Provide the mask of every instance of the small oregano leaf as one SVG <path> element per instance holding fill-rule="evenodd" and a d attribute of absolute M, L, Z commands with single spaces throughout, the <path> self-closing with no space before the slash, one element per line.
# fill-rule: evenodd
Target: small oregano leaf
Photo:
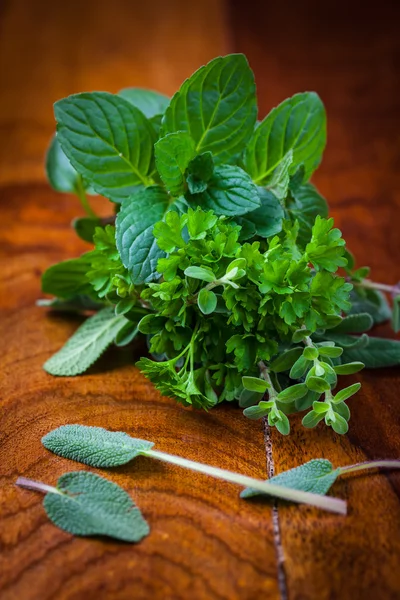
<path fill-rule="evenodd" d="M 116 316 L 113 307 L 106 307 L 91 317 L 86 320 L 60 350 L 49 359 L 43 366 L 44 370 L 53 375 L 62 376 L 72 376 L 80 374 L 86 371 L 101 355 L 112 342 L 117 334 L 127 324 L 127 319 L 123 316 Z"/>
<path fill-rule="evenodd" d="M 49 450 L 62 457 L 77 461 L 93 467 L 101 467 L 105 468 L 119 466 L 127 463 L 136 457 L 153 447 L 153 442 L 134 438 L 123 432 L 112 432 L 100 427 L 77 425 L 64 425 L 46 434 L 42 439 L 43 445 Z"/>
<path fill-rule="evenodd" d="M 340 469 L 334 469 L 330 461 L 323 459 L 314 459 L 302 465 L 279 474 L 267 480 L 267 481 L 286 487 L 318 494 L 325 495 L 329 490 L 340 474 Z M 240 498 L 248 498 L 263 494 L 251 488 L 246 488 L 240 494 Z"/>
<path fill-rule="evenodd" d="M 138 542 L 149 534 L 150 529 L 139 509 L 134 503 L 128 493 L 116 484 L 94 473 L 79 471 L 64 474 L 58 479 L 56 493 L 47 493 L 43 502 L 44 507 L 49 518 L 55 525 L 72 534 L 80 536 L 102 535 L 128 542 Z"/>
<path fill-rule="evenodd" d="M 213 313 L 217 305 L 217 298 L 214 292 L 205 288 L 202 288 L 198 295 L 197 302 L 200 309 L 203 314 L 207 315 Z"/>

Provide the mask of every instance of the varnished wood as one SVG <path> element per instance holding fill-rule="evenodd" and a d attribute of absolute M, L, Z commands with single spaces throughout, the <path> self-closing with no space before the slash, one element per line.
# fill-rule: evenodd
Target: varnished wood
<path fill-rule="evenodd" d="M 335 484 L 333 492 L 349 501 L 349 515 L 344 519 L 304 507 L 280 506 L 273 520 L 269 503 L 239 501 L 236 487 L 144 459 L 105 474 L 131 492 L 152 527 L 151 535 L 137 546 L 75 538 L 55 528 L 44 515 L 40 496 L 13 486 L 18 474 L 54 484 L 61 473 L 83 467 L 49 454 L 40 444 L 41 436 L 58 425 L 76 422 L 103 426 L 155 441 L 160 449 L 259 477 L 266 477 L 266 455 L 261 424 L 243 419 L 240 410 L 228 405 L 206 413 L 187 410 L 158 394 L 132 365 L 140 347 L 107 352 L 96 367 L 80 378 L 55 379 L 43 372 L 40 365 L 72 334 L 80 320 L 51 315 L 34 305 L 40 294 L 40 274 L 49 264 L 78 254 L 87 247 L 74 236 L 68 223 L 82 211 L 75 199 L 52 192 L 43 180 L 43 154 L 53 129 L 52 102 L 70 93 L 94 89 L 114 91 L 129 85 L 147 86 L 171 94 L 185 77 L 212 56 L 229 51 L 245 51 L 256 74 L 262 115 L 286 96 L 305 89 L 316 89 L 326 102 L 329 118 L 329 144 L 324 163 L 314 180 L 332 204 L 334 215 L 361 264 L 371 264 L 376 280 L 398 281 L 399 148 L 398 141 L 399 109 L 396 68 L 400 47 L 397 32 L 398 11 L 395 4 L 383 3 L 377 14 L 332 1 L 283 4 L 205 0 L 195 5 L 182 1 L 139 3 L 126 0 L 56 3 L 10 0 L 1 6 L 0 62 L 2 87 L 0 98 L 0 171 L 2 262 L 0 290 L 1 325 L 0 508 L 0 597 L 5 600 L 95 599 L 202 599 L 274 600 L 286 595 L 290 600 L 391 599 L 400 596 L 400 478 L 394 474 L 352 478 Z M 307 433 L 295 418 L 290 438 L 266 432 L 276 473 L 322 455 L 338 466 L 370 458 L 398 458 L 400 447 L 399 370 L 363 373 L 363 390 L 351 403 L 353 417 L 349 434 L 343 438 L 321 428 Z M 108 214 L 107 204 L 100 202 L 100 213 Z"/>

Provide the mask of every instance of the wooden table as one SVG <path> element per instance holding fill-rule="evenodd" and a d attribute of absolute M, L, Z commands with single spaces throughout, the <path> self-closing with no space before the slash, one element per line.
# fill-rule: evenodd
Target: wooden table
<path fill-rule="evenodd" d="M 334 484 L 334 495 L 348 499 L 349 515 L 343 518 L 306 507 L 282 506 L 275 512 L 268 503 L 239 501 L 237 487 L 144 459 L 106 474 L 132 493 L 152 527 L 151 535 L 137 546 L 73 537 L 55 528 L 46 517 L 39 495 L 13 486 L 18 474 L 54 484 L 60 474 L 81 466 L 52 455 L 41 446 L 40 436 L 64 422 L 99 425 L 156 441 L 157 448 L 258 477 L 291 468 L 313 457 L 327 457 L 337 466 L 372 458 L 400 457 L 400 369 L 364 373 L 362 390 L 351 403 L 352 417 L 349 435 L 342 437 L 322 428 L 306 432 L 295 419 L 289 439 L 263 430 L 262 423 L 245 420 L 237 408 L 224 405 L 208 414 L 187 410 L 160 396 L 133 365 L 135 349 L 110 352 L 85 377 L 54 379 L 41 369 L 43 362 L 65 342 L 80 320 L 52 316 L 34 305 L 40 294 L 40 275 L 49 264 L 79 254 L 86 246 L 75 238 L 68 224 L 81 210 L 75 199 L 54 193 L 44 181 L 43 156 L 53 129 L 52 102 L 71 93 L 96 89 L 114 91 L 129 85 L 147 86 L 171 94 L 193 70 L 219 53 L 245 51 L 256 74 L 262 116 L 275 104 L 296 92 L 315 88 L 325 101 L 329 118 L 329 146 L 315 181 L 332 205 L 332 213 L 361 264 L 371 264 L 375 281 L 399 281 L 400 132 L 398 3 L 381 2 L 373 8 L 332 0 L 283 3 L 164 0 L 148 2 L 94 0 L 61 2 L 10 0 L 1 5 L 0 169 L 2 258 L 0 298 L 1 313 L 0 540 L 0 597 L 4 600 L 200 599 L 383 600 L 400 598 L 400 476 L 389 473 L 355 477 Z"/>

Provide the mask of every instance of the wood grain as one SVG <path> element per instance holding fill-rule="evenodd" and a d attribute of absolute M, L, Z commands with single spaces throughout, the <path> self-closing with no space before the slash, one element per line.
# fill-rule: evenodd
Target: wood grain
<path fill-rule="evenodd" d="M 0 597 L 5 600 L 153 599 L 158 600 L 286 599 L 293 600 L 389 600 L 400 597 L 400 477 L 393 474 L 352 477 L 335 484 L 333 492 L 349 501 L 349 515 L 344 519 L 304 507 L 280 506 L 273 514 L 268 502 L 240 502 L 236 487 L 144 459 L 105 474 L 131 492 L 153 528 L 150 536 L 136 547 L 103 540 L 76 539 L 52 526 L 41 507 L 41 497 L 12 485 L 19 474 L 54 484 L 60 474 L 82 466 L 51 455 L 40 445 L 41 436 L 58 425 L 75 422 L 103 426 L 155 441 L 160 449 L 259 477 L 266 477 L 262 424 L 245 420 L 238 409 L 224 405 L 208 414 L 185 409 L 159 395 L 132 365 L 141 348 L 130 348 L 106 353 L 97 366 L 81 377 L 60 379 L 44 374 L 40 365 L 65 342 L 80 320 L 52 315 L 34 306 L 40 294 L 40 274 L 49 264 L 78 254 L 87 247 L 72 234 L 69 224 L 81 211 L 75 199 L 52 192 L 44 181 L 43 156 L 53 128 L 52 102 L 70 93 L 95 89 L 114 91 L 129 85 L 146 86 L 171 94 L 186 76 L 215 55 L 229 51 L 245 51 L 256 74 L 262 115 L 290 94 L 315 88 L 326 102 L 329 118 L 329 146 L 315 181 L 331 203 L 333 213 L 361 264 L 371 264 L 375 279 L 388 282 L 400 280 L 398 231 L 400 194 L 399 105 L 398 73 L 400 50 L 397 27 L 400 14 L 397 3 L 381 2 L 379 11 L 342 2 L 273 3 L 208 0 L 193 4 L 180 0 L 140 3 L 127 0 L 49 3 L 44 0 L 10 0 L 1 5 L 0 60 L 0 130 L 3 142 L 0 147 L 1 240 L 0 327 L 1 360 L 0 473 Z M 343 438 L 323 429 L 306 432 L 295 418 L 289 439 L 266 431 L 269 468 L 279 472 L 321 455 L 339 466 L 370 458 L 399 458 L 400 450 L 399 370 L 363 373 L 363 390 L 351 403 L 353 417 L 349 434 Z M 107 214 L 108 206 L 100 201 L 100 213 Z"/>
<path fill-rule="evenodd" d="M 262 116 L 273 106 L 294 93 L 311 89 L 318 91 L 326 105 L 328 116 L 328 144 L 323 163 L 315 177 L 316 184 L 328 199 L 335 219 L 360 265 L 369 264 L 375 281 L 394 283 L 400 279 L 399 254 L 400 197 L 399 72 L 400 42 L 396 25 L 400 16 L 399 3 L 382 2 L 376 12 L 376 5 L 363 5 L 362 11 L 357 3 L 309 0 L 305 3 L 263 3 L 251 0 L 243 12 L 241 1 L 232 2 L 232 19 L 235 49 L 245 52 L 256 75 Z M 330 518 L 304 506 L 295 511 L 281 506 L 278 511 L 283 556 L 282 575 L 286 580 L 283 589 L 291 600 L 318 599 L 394 599 L 400 597 L 400 476 L 396 474 L 379 474 L 346 479 L 336 484 L 331 493 L 348 499 L 349 515 L 345 518 Z M 299 419 L 294 419 L 291 436 L 285 439 L 274 431 L 271 435 L 275 471 L 280 472 L 315 457 L 326 457 L 338 466 L 369 459 L 400 457 L 400 405 L 398 399 L 400 370 L 384 369 L 346 378 L 348 384 L 361 379 L 363 386 L 361 392 L 349 402 L 352 413 L 349 435 L 342 437 L 320 427 L 311 431 L 303 430 Z M 391 335 L 387 327 L 377 333 Z"/>

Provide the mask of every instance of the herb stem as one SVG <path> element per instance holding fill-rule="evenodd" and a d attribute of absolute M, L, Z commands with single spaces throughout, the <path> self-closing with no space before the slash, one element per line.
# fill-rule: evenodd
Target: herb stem
<path fill-rule="evenodd" d="M 45 494 L 48 493 L 52 493 L 63 494 L 56 488 L 43 483 L 28 479 L 24 477 L 18 477 L 16 484 L 17 485 L 23 488 L 38 491 Z"/>
<path fill-rule="evenodd" d="M 142 454 L 168 463 L 173 464 L 245 487 L 251 487 L 266 494 L 292 502 L 308 504 L 328 511 L 344 515 L 346 514 L 347 507 L 346 502 L 338 498 L 334 498 L 293 489 L 274 484 L 247 476 L 201 463 L 185 459 L 181 457 L 150 449 L 142 452 Z"/>
<path fill-rule="evenodd" d="M 93 218 L 97 218 L 96 214 L 93 210 L 90 205 L 83 185 L 83 181 L 81 176 L 79 176 L 75 187 L 76 193 L 79 199 L 84 210 L 89 217 Z"/>
<path fill-rule="evenodd" d="M 374 289 L 392 294 L 396 295 L 400 293 L 400 285 L 389 285 L 375 282 L 365 279 L 360 282 L 353 282 L 353 286 L 363 287 L 369 289 Z"/>
<path fill-rule="evenodd" d="M 376 468 L 389 468 L 400 469 L 400 460 L 378 460 L 374 461 L 368 461 L 354 464 L 349 466 L 339 467 L 340 475 L 358 471 L 360 470 Z"/>

